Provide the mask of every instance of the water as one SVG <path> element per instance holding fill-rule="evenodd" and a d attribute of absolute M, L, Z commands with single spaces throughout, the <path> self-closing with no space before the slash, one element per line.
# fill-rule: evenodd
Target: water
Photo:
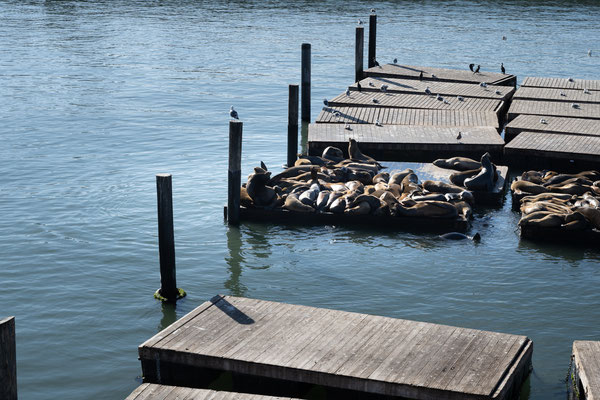
<path fill-rule="evenodd" d="M 136 346 L 216 293 L 222 293 L 528 335 L 534 342 L 534 371 L 523 392 L 530 399 L 565 398 L 564 379 L 573 339 L 599 339 L 600 304 L 600 253 L 596 250 L 521 242 L 515 229 L 518 216 L 510 210 L 510 198 L 501 209 L 479 211 L 473 230 L 482 233 L 482 244 L 442 242 L 436 236 L 348 229 L 337 227 L 308 228 L 252 224 L 230 229 L 223 222 L 222 206 L 226 201 L 228 110 L 233 103 L 244 121 L 243 176 L 262 160 L 274 170 L 286 160 L 287 84 L 300 82 L 300 43 L 311 42 L 313 57 L 313 120 L 320 108 L 320 98 L 336 96 L 353 80 L 354 27 L 359 17 L 366 21 L 370 7 L 378 9 L 378 60 L 389 63 L 395 56 L 403 63 L 458 68 L 473 62 L 495 72 L 503 61 L 508 71 L 517 75 L 598 78 L 600 5 L 595 1 L 390 1 L 370 3 L 334 0 L 317 2 L 199 1 L 0 1 L 0 172 L 0 255 L 0 315 L 16 315 L 19 392 L 22 399 L 122 399 L 140 383 Z M 174 311 L 151 298 L 159 284 L 156 218 L 155 173 L 172 172 L 178 282 L 189 294 Z"/>

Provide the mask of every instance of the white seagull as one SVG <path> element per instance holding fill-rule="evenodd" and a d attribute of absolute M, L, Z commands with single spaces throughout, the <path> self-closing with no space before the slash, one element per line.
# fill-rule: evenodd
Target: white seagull
<path fill-rule="evenodd" d="M 590 93 L 589 89 L 585 88 L 584 87 L 583 93 L 586 94 L 590 94 Z"/>
<path fill-rule="evenodd" d="M 350 124 L 346 123 L 345 125 L 345 129 L 350 131 L 351 129 L 352 131 Z"/>
<path fill-rule="evenodd" d="M 429 87 L 427 86 L 425 90 L 425 92 L 427 95 L 431 95 L 431 91 Z"/>
<path fill-rule="evenodd" d="M 376 119 L 375 124 L 377 126 L 382 126 L 381 121 L 380 123 L 379 119 Z"/>
<path fill-rule="evenodd" d="M 547 121 L 543 118 L 541 118 L 540 121 L 541 124 L 547 124 Z"/>
<path fill-rule="evenodd" d="M 230 109 L 229 114 L 231 118 L 238 120 L 239 118 L 237 111 L 236 110 L 235 111 L 233 106 L 231 106 Z"/>

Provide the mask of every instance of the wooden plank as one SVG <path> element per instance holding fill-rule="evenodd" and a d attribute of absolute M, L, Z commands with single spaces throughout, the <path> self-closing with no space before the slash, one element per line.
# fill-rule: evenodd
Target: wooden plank
<path fill-rule="evenodd" d="M 204 389 L 197 389 L 185 387 L 179 387 L 167 385 L 163 385 L 148 383 L 144 383 L 134 390 L 125 400 L 173 400 L 177 399 L 212 400 L 224 400 L 228 399 L 243 400 L 294 400 L 293 398 L 287 397 L 274 397 L 254 394 L 219 391 Z"/>
<path fill-rule="evenodd" d="M 225 296 L 199 306 L 202 312 L 192 311 L 193 318 L 185 318 L 186 329 L 197 333 L 186 337 L 190 343 L 186 346 L 170 347 L 175 341 L 163 340 L 177 331 L 171 329 L 157 335 L 159 339 L 147 341 L 139 348 L 143 366 L 159 359 L 164 381 L 177 374 L 178 368 L 208 368 L 267 379 L 308 384 L 319 384 L 325 387 L 418 399 L 468 399 L 497 398 L 491 396 L 506 380 L 507 375 L 511 378 L 518 377 L 512 386 L 519 388 L 531 358 L 516 371 L 514 361 L 519 358 L 519 351 L 511 343 L 528 340 L 524 337 L 469 329 L 310 307 Z M 159 389 L 148 385 L 136 390 L 129 399 L 145 399 L 144 394 L 156 394 L 160 399 L 174 395 L 179 388 Z M 233 346 L 212 345 L 208 339 L 217 340 L 223 337 L 234 342 Z M 253 323 L 239 323 L 241 314 Z M 196 346 L 198 340 L 206 345 Z M 445 364 L 444 371 L 436 369 Z M 237 340 L 238 335 L 244 336 L 241 341 Z"/>
<path fill-rule="evenodd" d="M 546 88 L 563 89 L 582 90 L 586 88 L 590 90 L 600 91 L 600 80 L 591 80 L 575 79 L 569 80 L 569 78 L 554 78 L 552 79 L 536 77 L 526 77 L 521 84 L 521 87 L 537 87 Z"/>
<path fill-rule="evenodd" d="M 587 90 L 587 92 L 583 90 L 547 88 L 531 87 L 520 87 L 514 94 L 513 99 L 526 100 L 536 100 L 555 101 L 571 103 L 600 103 L 600 91 Z"/>
<path fill-rule="evenodd" d="M 567 117 L 577 118 L 600 119 L 600 104 L 584 103 L 578 103 L 578 108 L 573 108 L 571 103 L 548 101 L 524 100 L 514 100 L 512 103 L 508 112 L 508 119 L 511 120 L 518 115 L 522 114 L 544 116 Z"/>
<path fill-rule="evenodd" d="M 439 81 L 422 81 L 411 79 L 402 79 L 382 77 L 368 77 L 360 81 L 361 92 L 381 92 L 381 85 L 388 85 L 387 93 L 418 94 L 424 94 L 426 88 L 429 88 L 433 94 L 439 94 L 450 99 L 458 96 L 476 98 L 485 98 L 505 101 L 510 99 L 515 92 L 515 88 L 511 87 L 496 85 L 489 85 L 484 88 L 478 84 L 468 83 L 462 83 Z M 358 91 L 357 83 L 355 83 L 348 87 L 353 91 Z M 496 91 L 500 91 L 499 95 Z"/>
<path fill-rule="evenodd" d="M 600 120 L 562 117 L 543 117 L 532 115 L 519 115 L 505 126 L 505 130 L 507 134 L 507 142 L 511 140 L 523 131 L 572 134 L 595 136 L 600 136 Z M 546 123 L 544 124 L 539 121 L 543 118 Z"/>
<path fill-rule="evenodd" d="M 574 341 L 573 346 L 573 350 L 574 362 L 579 380 L 583 388 L 586 400 L 596 400 L 600 399 L 600 342 L 596 341 Z"/>
<path fill-rule="evenodd" d="M 516 78 L 514 75 L 491 72 L 485 70 L 485 66 L 479 73 L 472 73 L 465 65 L 465 70 L 441 68 L 412 66 L 395 64 L 386 64 L 381 66 L 377 66 L 370 68 L 365 71 L 365 76 L 370 77 L 380 77 L 404 79 L 419 79 L 419 75 L 423 72 L 423 80 L 428 81 L 434 81 L 466 83 L 479 83 L 484 82 L 488 84 L 494 84 L 499 83 L 510 86 L 515 86 L 516 82 Z"/>
<path fill-rule="evenodd" d="M 435 122 L 444 119 L 451 121 L 448 125 L 455 126 L 490 126 L 495 128 L 499 127 L 497 112 L 489 111 L 483 112 L 468 110 L 460 110 L 448 109 L 444 110 L 424 109 L 392 109 L 389 119 L 388 125 L 432 125 L 429 121 L 435 116 Z M 315 123 L 320 123 L 363 124 L 374 124 L 376 120 L 363 118 L 369 107 L 326 107 L 321 112 Z M 332 119 L 333 115 L 338 113 L 339 117 Z"/>
<path fill-rule="evenodd" d="M 523 155 L 527 154 L 549 158 L 555 158 L 571 160 L 580 160 L 596 162 L 600 161 L 600 136 L 586 136 L 563 134 L 551 134 L 540 132 L 526 132 L 521 133 L 513 140 L 505 146 L 505 155 Z"/>

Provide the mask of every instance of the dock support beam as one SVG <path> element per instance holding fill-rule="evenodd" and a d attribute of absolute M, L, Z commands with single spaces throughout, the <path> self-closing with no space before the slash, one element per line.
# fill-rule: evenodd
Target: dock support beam
<path fill-rule="evenodd" d="M 299 85 L 289 85 L 288 115 L 288 131 L 287 162 L 288 168 L 294 165 L 297 159 L 298 141 L 298 119 L 299 97 Z"/>
<path fill-rule="evenodd" d="M 229 159 L 228 182 L 228 193 L 227 220 L 229 225 L 239 225 L 240 215 L 240 201 L 241 179 L 241 164 L 242 142 L 242 134 L 243 122 L 231 120 L 229 124 Z"/>
<path fill-rule="evenodd" d="M 363 26 L 357 26 L 356 29 L 355 57 L 355 82 L 361 81 L 363 77 L 364 59 L 363 61 L 364 55 L 364 30 Z"/>
<path fill-rule="evenodd" d="M 310 123 L 310 108 L 311 104 L 310 100 L 311 92 L 311 45 L 308 43 L 303 43 L 301 47 L 302 51 L 301 60 L 301 99 L 302 103 L 301 108 L 301 118 L 303 122 Z"/>
<path fill-rule="evenodd" d="M 16 354 L 15 325 L 15 321 L 14 317 L 8 317 L 0 320 L 0 399 L 13 400 L 17 400 Z"/>
<path fill-rule="evenodd" d="M 376 37 L 377 15 L 372 13 L 369 17 L 369 45 L 368 52 L 368 68 L 374 67 L 376 60 Z"/>
<path fill-rule="evenodd" d="M 185 292 L 177 288 L 176 281 L 175 251 L 173 221 L 172 190 L 172 174 L 161 173 L 156 175 L 157 193 L 158 225 L 159 256 L 160 262 L 161 288 L 155 292 L 155 298 L 164 301 L 176 301 L 177 299 L 185 296 Z"/>

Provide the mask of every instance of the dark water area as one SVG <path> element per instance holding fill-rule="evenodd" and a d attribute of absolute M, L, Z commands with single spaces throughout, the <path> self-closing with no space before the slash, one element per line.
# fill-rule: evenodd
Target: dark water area
<path fill-rule="evenodd" d="M 500 62 L 521 80 L 528 75 L 600 79 L 599 3 L 595 1 L 383 1 L 371 3 L 338 0 L 293 2 L 121 1 L 54 1 L 0 1 L 0 213 L 0 316 L 16 315 L 19 392 L 22 399 L 124 399 L 139 383 L 138 345 L 212 296 L 221 293 L 527 335 L 534 341 L 534 370 L 522 396 L 534 400 L 566 398 L 565 378 L 573 339 L 600 339 L 600 253 L 597 249 L 520 241 L 516 227 L 519 216 L 512 211 L 509 196 L 501 208 L 477 210 L 472 231 L 482 234 L 482 243 L 440 241 L 437 235 L 336 227 L 303 227 L 246 223 L 230 229 L 223 222 L 223 206 L 226 202 L 228 110 L 234 104 L 244 123 L 242 175 L 246 177 L 261 160 L 275 170 L 286 161 L 287 85 L 300 82 L 300 43 L 312 43 L 312 118 L 318 115 L 322 98 L 337 96 L 354 78 L 354 28 L 359 18 L 367 22 L 370 7 L 378 9 L 378 61 L 440 67 L 465 68 L 472 62 L 482 65 L 482 70 L 499 71 Z M 189 293 L 174 309 L 156 302 L 152 296 L 159 284 L 156 218 L 155 173 L 172 173 L 178 284 Z"/>

